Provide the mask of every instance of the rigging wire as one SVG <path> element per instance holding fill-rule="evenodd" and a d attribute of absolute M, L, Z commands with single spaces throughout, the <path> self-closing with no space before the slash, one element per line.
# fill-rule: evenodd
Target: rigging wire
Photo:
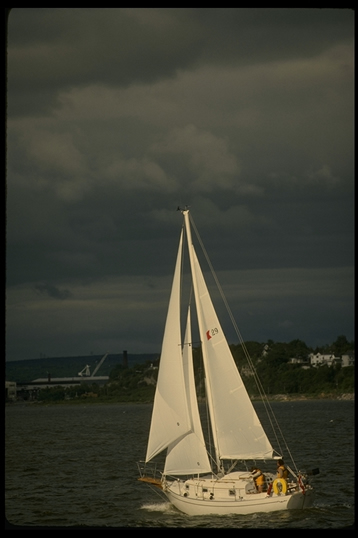
<path fill-rule="evenodd" d="M 277 432 L 279 433 L 286 450 L 297 472 L 297 467 L 293 459 L 292 455 L 286 442 L 282 431 L 279 425 L 267 396 L 262 385 L 260 378 L 259 378 L 252 360 L 236 322 L 221 286 L 200 236 L 193 219 L 191 212 L 189 215 L 190 221 L 207 262 L 220 294 L 235 331 L 243 350 L 244 354 L 254 378 L 257 387 L 265 408 L 266 413 L 272 429 L 278 447 L 282 455 L 283 454 L 279 437 L 278 437 Z"/>

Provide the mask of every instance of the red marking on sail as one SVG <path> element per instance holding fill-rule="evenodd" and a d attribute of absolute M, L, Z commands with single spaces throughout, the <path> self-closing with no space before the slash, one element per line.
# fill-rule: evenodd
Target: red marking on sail
<path fill-rule="evenodd" d="M 209 335 L 210 331 L 209 329 L 206 333 L 207 339 L 210 340 L 212 338 L 210 334 Z"/>

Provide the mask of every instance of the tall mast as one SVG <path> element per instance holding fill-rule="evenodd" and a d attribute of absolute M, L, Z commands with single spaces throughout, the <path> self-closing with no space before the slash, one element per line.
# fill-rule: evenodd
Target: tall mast
<path fill-rule="evenodd" d="M 201 341 L 206 331 L 204 326 L 197 281 L 196 276 L 192 241 L 189 214 L 189 210 L 187 209 L 181 211 L 183 212 L 187 237 L 188 247 L 191 270 L 193 282 L 194 293 L 197 313 L 199 329 Z M 209 411 L 211 420 L 213 439 L 215 450 L 217 468 L 219 472 L 222 470 L 219 456 L 217 436 L 217 430 L 215 422 L 215 415 L 213 411 L 213 402 L 210 379 L 207 376 L 206 383 Z M 208 361 L 206 348 L 202 345 L 203 360 L 206 373 L 208 372 L 207 361 Z"/>

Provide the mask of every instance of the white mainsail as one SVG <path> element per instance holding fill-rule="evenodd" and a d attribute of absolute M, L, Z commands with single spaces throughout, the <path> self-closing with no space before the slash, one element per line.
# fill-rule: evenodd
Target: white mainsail
<path fill-rule="evenodd" d="M 273 457 L 273 449 L 263 429 L 238 371 L 212 303 L 193 245 L 191 245 L 193 256 L 193 265 L 192 269 L 195 273 L 198 297 L 196 297 L 199 322 L 200 336 L 202 340 L 204 363 L 207 378 L 207 382 L 210 386 L 212 405 L 210 409 L 212 426 L 217 445 L 217 454 L 220 459 L 268 459 Z"/>
<path fill-rule="evenodd" d="M 153 408 L 149 438 L 146 457 L 146 462 L 149 461 L 171 444 L 179 440 L 191 431 L 192 425 L 187 400 L 182 358 L 180 319 L 180 281 L 182 252 L 183 230 L 181 233 L 177 258 L 165 328 L 156 391 Z"/>
<path fill-rule="evenodd" d="M 171 474 L 175 475 L 196 474 L 210 472 L 211 468 L 206 449 L 199 414 L 195 385 L 193 363 L 192 353 L 191 324 L 190 307 L 188 311 L 186 330 L 184 339 L 183 356 L 184 378 L 185 377 L 187 397 L 191 414 L 192 426 L 192 432 L 187 435 L 181 440 L 169 446 L 166 459 L 164 470 L 165 475 Z"/>

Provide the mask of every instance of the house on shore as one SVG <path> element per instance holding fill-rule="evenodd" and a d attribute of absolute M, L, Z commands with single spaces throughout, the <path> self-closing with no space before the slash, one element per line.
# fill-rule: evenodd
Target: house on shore
<path fill-rule="evenodd" d="M 343 367 L 352 366 L 354 365 L 354 352 L 345 354 L 344 353 L 341 357 L 337 357 L 333 354 L 323 354 L 319 353 L 313 354 L 312 352 L 309 356 L 311 366 L 318 367 L 323 365 L 334 366 L 339 364 Z"/>

